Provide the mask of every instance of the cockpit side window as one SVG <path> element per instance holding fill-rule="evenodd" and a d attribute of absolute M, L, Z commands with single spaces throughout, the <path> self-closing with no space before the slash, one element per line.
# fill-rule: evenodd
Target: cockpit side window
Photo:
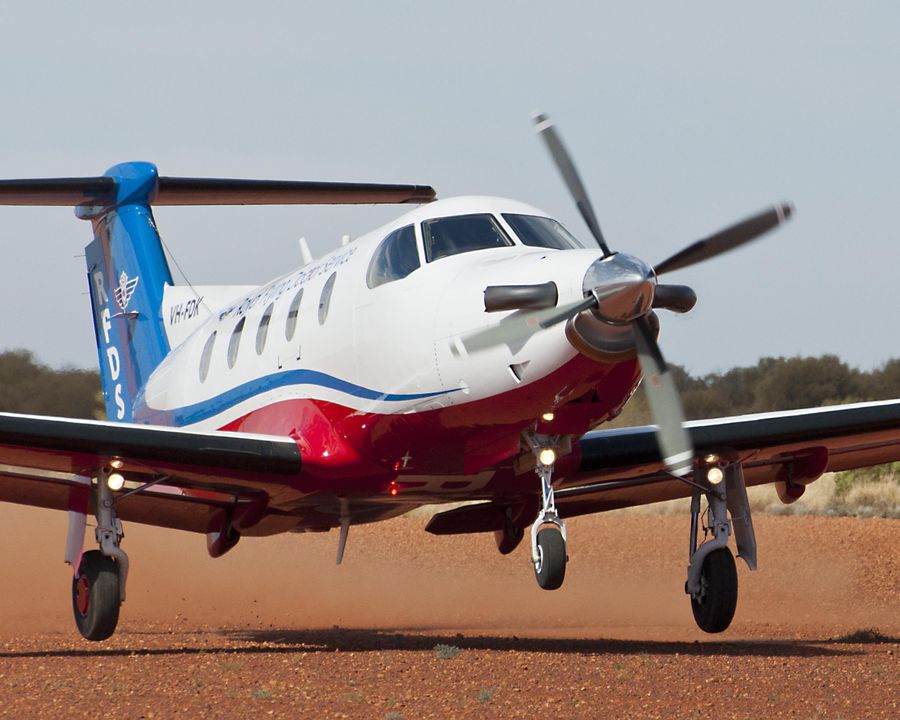
<path fill-rule="evenodd" d="M 392 232 L 384 239 L 372 258 L 367 275 L 367 284 L 369 288 L 374 288 L 385 283 L 404 278 L 420 267 L 419 255 L 413 226 L 409 225 Z"/>
<path fill-rule="evenodd" d="M 489 214 L 474 214 L 425 220 L 422 224 L 426 260 L 430 262 L 456 254 L 485 249 L 509 246 L 513 244 L 494 217 Z"/>
<path fill-rule="evenodd" d="M 536 216 L 516 214 L 503 214 L 503 218 L 510 226 L 524 245 L 529 246 L 564 250 L 584 247 L 557 221 L 551 218 Z"/>

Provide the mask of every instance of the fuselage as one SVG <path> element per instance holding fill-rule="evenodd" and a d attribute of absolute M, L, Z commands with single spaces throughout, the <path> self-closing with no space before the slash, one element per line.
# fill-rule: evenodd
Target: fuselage
<path fill-rule="evenodd" d="M 501 345 L 476 353 L 465 352 L 460 339 L 519 311 L 486 313 L 483 294 L 487 286 L 556 283 L 559 306 L 583 298 L 582 281 L 588 268 L 602 255 L 598 249 L 539 246 L 528 224 L 555 227 L 547 214 L 523 203 L 495 198 L 466 197 L 427 204 L 305 266 L 260 287 L 200 290 L 192 301 L 183 293 L 162 309 L 172 350 L 150 377 L 133 408 L 135 422 L 294 436 L 304 454 L 304 472 L 350 490 L 369 491 L 399 478 L 408 488 L 445 494 L 464 488 L 469 496 L 479 474 L 519 455 L 521 431 L 531 427 L 553 434 L 579 434 L 617 414 L 641 378 L 637 363 L 629 357 L 617 362 L 592 360 L 572 347 L 561 324 L 519 342 Z M 454 227 L 485 233 L 481 247 L 454 245 Z"/>

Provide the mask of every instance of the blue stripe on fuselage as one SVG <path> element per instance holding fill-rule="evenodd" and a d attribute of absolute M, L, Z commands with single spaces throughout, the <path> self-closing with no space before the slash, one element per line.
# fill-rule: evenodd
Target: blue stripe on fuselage
<path fill-rule="evenodd" d="M 169 410 L 156 410 L 145 405 L 143 392 L 138 398 L 134 410 L 135 422 L 174 426 L 178 427 L 193 424 L 213 417 L 250 398 L 275 389 L 292 385 L 313 385 L 339 391 L 361 399 L 388 402 L 398 402 L 429 398 L 457 391 L 456 389 L 414 394 L 397 394 L 375 391 L 318 371 L 301 369 L 280 372 L 249 381 L 209 399 L 190 405 Z"/>

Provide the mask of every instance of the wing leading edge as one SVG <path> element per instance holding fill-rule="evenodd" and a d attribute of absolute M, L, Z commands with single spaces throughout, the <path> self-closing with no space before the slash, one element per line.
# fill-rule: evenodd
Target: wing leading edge
<path fill-rule="evenodd" d="M 825 472 L 846 470 L 900 460 L 900 399 L 880 402 L 750 415 L 689 422 L 687 426 L 698 456 L 716 455 L 724 460 L 742 462 L 747 486 L 777 482 L 803 485 L 813 481 Z M 556 495 L 561 514 L 571 516 L 689 496 L 692 488 L 666 473 L 655 441 L 655 427 L 642 427 L 594 431 L 582 437 L 575 451 L 581 456 L 576 471 L 567 475 Z"/>
<path fill-rule="evenodd" d="M 293 438 L 225 432 L 205 433 L 141 425 L 0 413 L 0 501 L 64 510 L 71 509 L 76 497 L 86 497 L 85 487 L 102 468 L 112 466 L 128 480 L 116 500 L 118 515 L 125 520 L 199 532 L 213 532 L 221 526 L 223 512 L 232 517 L 251 510 L 258 535 L 280 531 L 296 521 L 271 512 L 270 507 L 302 495 L 295 487 L 303 461 Z"/>

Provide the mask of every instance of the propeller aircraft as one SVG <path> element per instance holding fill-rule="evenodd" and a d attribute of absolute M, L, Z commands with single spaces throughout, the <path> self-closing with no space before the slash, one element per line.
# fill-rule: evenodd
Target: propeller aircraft
<path fill-rule="evenodd" d="M 432 517 L 426 528 L 432 534 L 491 533 L 501 554 L 511 553 L 528 534 L 536 582 L 546 591 L 562 587 L 567 569 L 566 518 L 690 496 L 686 589 L 697 625 L 711 634 L 727 629 L 737 608 L 737 573 L 729 539 L 751 570 L 757 566 L 756 542 L 746 487 L 773 482 L 783 503 L 795 502 L 822 473 L 900 460 L 900 400 L 686 422 L 675 383 L 657 341 L 660 311 L 687 313 L 697 300 L 693 289 L 658 279 L 744 245 L 789 220 L 793 206 L 781 203 L 686 247 L 655 265 L 609 246 L 576 168 L 549 118 L 541 115 L 535 123 L 596 244 L 583 244 L 548 213 L 519 202 L 489 196 L 438 200 L 428 186 L 165 177 L 151 163 L 123 163 L 99 177 L 0 181 L 0 205 L 67 205 L 92 225 L 93 238 L 85 251 L 107 421 L 0 414 L 0 500 L 69 512 L 64 558 L 73 568 L 72 601 L 76 627 L 87 640 L 105 640 L 116 628 L 130 570 L 121 523 L 128 521 L 205 534 L 209 555 L 219 558 L 244 537 L 337 530 L 339 563 L 352 525 L 385 520 L 426 504 L 454 503 Z M 151 210 L 154 205 L 413 203 L 419 206 L 392 222 L 259 287 L 175 285 Z M 655 426 L 602 429 L 620 413 L 643 379 Z M 83 551 L 88 515 L 96 517 L 96 549 Z M 698 538 L 703 500 L 710 537 Z"/>

